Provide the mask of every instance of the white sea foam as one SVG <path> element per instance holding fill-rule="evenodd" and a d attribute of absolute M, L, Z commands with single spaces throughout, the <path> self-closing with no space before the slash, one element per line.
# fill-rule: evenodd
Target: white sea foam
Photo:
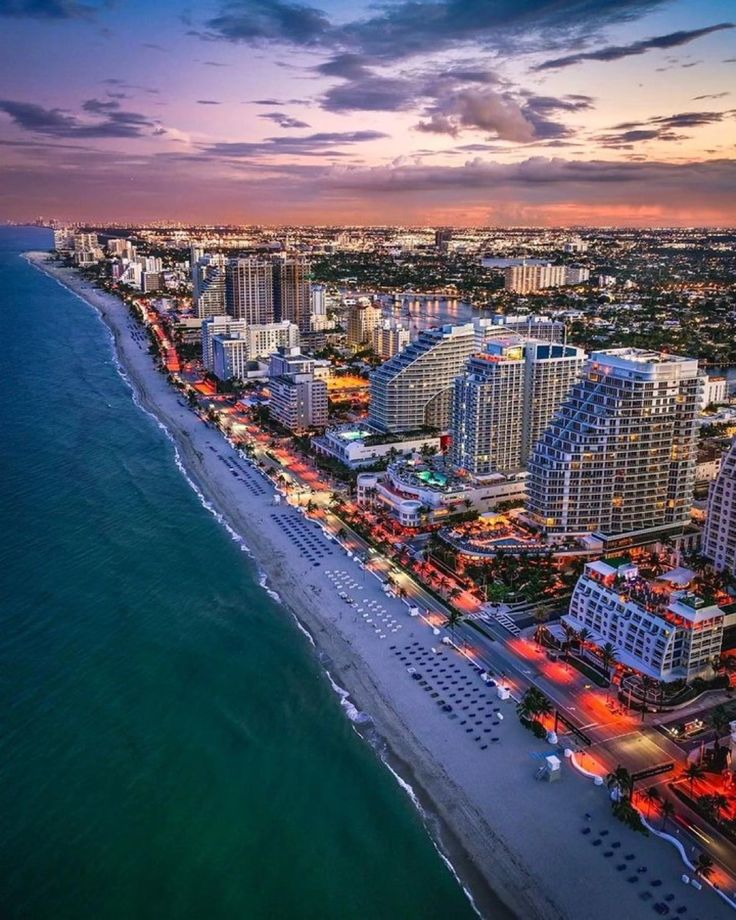
<path fill-rule="evenodd" d="M 474 912 L 480 917 L 482 916 L 474 900 L 470 891 L 463 883 L 454 866 L 437 842 L 432 834 L 428 834 L 433 845 L 440 857 L 447 867 L 466 896 Z M 426 820 L 427 816 L 412 786 L 397 773 L 391 766 L 386 759 L 382 755 L 381 759 L 384 765 L 394 778 L 399 786 L 408 796 L 422 818 Z"/>
<path fill-rule="evenodd" d="M 312 646 L 313 647 L 317 647 L 313 637 L 310 632 L 306 629 L 297 616 L 292 612 L 293 618 L 300 632 L 302 632 Z"/>
<path fill-rule="evenodd" d="M 335 682 L 329 670 L 325 668 L 325 672 L 327 676 L 332 688 L 340 699 L 340 703 L 350 721 L 357 724 L 364 723 L 367 717 L 357 709 L 350 699 L 349 692 Z"/>
<path fill-rule="evenodd" d="M 259 571 L 259 584 L 274 601 L 281 603 L 282 599 L 277 592 L 269 587 L 268 582 L 268 577 L 266 573 L 262 571 Z"/>

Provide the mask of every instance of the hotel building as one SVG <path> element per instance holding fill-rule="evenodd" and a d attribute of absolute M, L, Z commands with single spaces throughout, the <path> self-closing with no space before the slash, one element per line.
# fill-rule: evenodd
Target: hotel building
<path fill-rule="evenodd" d="M 473 322 L 461 325 L 447 325 L 421 332 L 416 340 L 378 368 L 371 375 L 371 402 L 369 420 L 372 426 L 382 431 L 398 432 L 429 427 L 445 430 L 449 428 L 454 380 L 463 370 L 468 359 L 476 350 L 476 334 Z"/>
<path fill-rule="evenodd" d="M 452 441 L 451 461 L 455 467 L 465 469 L 478 477 L 494 472 L 513 473 L 525 468 L 532 447 L 540 437 L 581 372 L 586 357 L 583 351 L 572 346 L 528 341 L 519 336 L 511 335 L 488 342 L 482 351 L 469 359 L 466 371 L 455 380 L 452 414 Z"/>
<path fill-rule="evenodd" d="M 222 381 L 229 380 L 233 378 L 246 380 L 249 359 L 248 352 L 248 342 L 244 332 L 233 332 L 229 334 L 216 335 L 211 340 L 212 354 L 212 371 L 217 378 Z"/>
<path fill-rule="evenodd" d="M 352 347 L 358 349 L 362 346 L 371 344 L 374 330 L 379 326 L 382 320 L 382 312 L 380 307 L 370 303 L 365 304 L 357 303 L 350 306 L 347 321 L 347 344 Z"/>
<path fill-rule="evenodd" d="M 282 347 L 271 358 L 269 370 L 269 388 L 271 395 L 270 408 L 271 418 L 289 430 L 296 432 L 326 427 L 328 418 L 328 398 L 326 381 L 316 374 L 319 370 L 314 360 L 302 354 L 299 349 Z"/>
<path fill-rule="evenodd" d="M 211 316 L 222 316 L 226 311 L 226 257 L 220 254 L 205 254 L 192 261 L 192 277 L 194 306 L 200 319 L 204 319 Z"/>
<path fill-rule="evenodd" d="M 226 268 L 226 312 L 236 319 L 243 319 L 249 324 L 266 324 L 274 322 L 274 312 L 273 267 L 271 263 L 254 257 L 247 258 L 235 258 L 228 260 Z"/>
<path fill-rule="evenodd" d="M 682 587 L 678 578 L 670 581 L 667 573 L 652 581 L 640 577 L 637 567 L 632 564 L 597 561 L 587 564 L 572 594 L 569 613 L 562 619 L 577 631 L 584 627 L 589 631 L 591 642 L 599 647 L 609 642 L 616 648 L 618 663 L 659 681 L 690 680 L 712 676 L 711 661 L 720 654 L 723 639 L 724 613 L 715 603 L 699 597 Z"/>
<path fill-rule="evenodd" d="M 540 264 L 523 264 L 510 266 L 504 271 L 504 287 L 508 290 L 522 294 L 534 293 L 544 289 L 582 283 L 588 280 L 590 275 L 589 270 L 577 267 L 569 267 L 562 265 Z"/>
<path fill-rule="evenodd" d="M 215 336 L 227 336 L 245 332 L 248 324 L 243 320 L 236 320 L 227 314 L 208 316 L 203 319 L 201 327 L 202 356 L 205 369 L 214 373 L 213 352 L 213 340 Z"/>
<path fill-rule="evenodd" d="M 373 329 L 372 338 L 372 347 L 376 354 L 384 361 L 388 360 L 401 351 L 410 343 L 411 337 L 410 330 L 394 320 L 387 320 Z"/>
<path fill-rule="evenodd" d="M 301 332 L 309 332 L 311 325 L 311 294 L 309 278 L 310 264 L 305 258 L 279 258 L 274 261 L 272 270 L 273 286 L 273 305 L 276 321 L 288 321 L 296 324 Z"/>
<path fill-rule="evenodd" d="M 529 516 L 548 534 L 598 534 L 604 537 L 667 530 L 679 533 L 689 521 L 694 487 L 697 442 L 696 415 L 702 389 L 702 377 L 695 359 L 628 348 L 593 352 L 580 379 L 572 388 L 534 449 L 529 464 Z"/>
<path fill-rule="evenodd" d="M 703 554 L 711 560 L 717 571 L 725 571 L 736 577 L 736 440 L 734 440 L 722 463 L 720 472 L 710 487 L 706 523 L 703 535 Z"/>
<path fill-rule="evenodd" d="M 564 343 L 566 339 L 566 329 L 564 323 L 544 315 L 524 314 L 495 314 L 489 317 L 475 318 L 474 322 L 481 341 L 486 341 L 499 335 L 517 334 L 529 339 L 547 342 Z"/>

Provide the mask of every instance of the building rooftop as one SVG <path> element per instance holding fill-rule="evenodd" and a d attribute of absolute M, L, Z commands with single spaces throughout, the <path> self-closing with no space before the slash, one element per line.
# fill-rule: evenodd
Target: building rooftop
<path fill-rule="evenodd" d="M 607 561 L 599 560 L 587 564 L 584 574 L 618 594 L 621 601 L 634 603 L 643 610 L 684 625 L 692 626 L 723 614 L 714 598 L 701 596 L 689 589 L 695 577 L 695 573 L 682 567 L 670 570 L 654 579 L 642 577 L 636 564 L 612 559 Z"/>

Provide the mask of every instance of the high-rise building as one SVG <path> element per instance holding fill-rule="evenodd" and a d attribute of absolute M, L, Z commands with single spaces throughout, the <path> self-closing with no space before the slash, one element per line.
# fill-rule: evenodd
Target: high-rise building
<path fill-rule="evenodd" d="M 249 324 L 266 324 L 274 321 L 274 286 L 273 267 L 271 262 L 252 257 L 230 259 L 227 263 L 225 292 L 226 298 L 226 312 L 237 319 L 244 319 Z"/>
<path fill-rule="evenodd" d="M 300 333 L 298 328 L 295 324 L 287 321 L 277 323 L 261 324 L 254 324 L 247 326 L 245 333 L 248 341 L 248 355 L 250 360 L 267 357 L 276 352 L 280 348 L 295 349 L 300 345 Z"/>
<path fill-rule="evenodd" d="M 477 476 L 497 472 L 508 474 L 521 471 L 525 466 L 531 451 L 581 372 L 585 358 L 583 350 L 571 346 L 531 341 L 512 335 L 486 344 L 483 350 L 469 359 L 466 370 L 455 379 L 452 414 L 452 445 L 450 460 L 455 467 L 465 469 Z"/>
<path fill-rule="evenodd" d="M 221 254 L 202 254 L 192 264 L 193 300 L 197 315 L 201 319 L 212 316 L 220 316 L 226 312 L 225 282 L 226 278 L 226 258 Z"/>
<path fill-rule="evenodd" d="M 321 285 L 312 285 L 310 292 L 310 332 L 322 332 L 329 327 L 329 320 L 327 306 L 327 293 L 325 287 Z"/>
<path fill-rule="evenodd" d="M 71 252 L 74 248 L 74 233 L 73 228 L 63 227 L 54 230 L 54 249 L 58 252 Z"/>
<path fill-rule="evenodd" d="M 734 440 L 722 463 L 719 474 L 710 486 L 706 523 L 703 535 L 703 554 L 711 560 L 717 571 L 724 571 L 736 576 L 736 440 Z"/>
<path fill-rule="evenodd" d="M 213 337 L 218 336 L 227 336 L 245 332 L 248 324 L 243 320 L 236 320 L 226 314 L 205 317 L 201 325 L 202 358 L 205 369 L 214 373 L 213 348 Z"/>
<path fill-rule="evenodd" d="M 371 399 L 369 419 L 372 425 L 382 431 L 398 432 L 414 430 L 427 426 L 445 430 L 449 428 L 454 380 L 464 368 L 468 359 L 476 350 L 476 334 L 473 322 L 461 325 L 447 325 L 421 332 L 416 340 L 378 368 L 371 375 Z"/>
<path fill-rule="evenodd" d="M 521 264 L 509 266 L 504 270 L 504 286 L 507 290 L 523 294 L 532 293 L 549 288 L 582 283 L 589 280 L 590 274 L 589 269 L 578 267 L 569 267 L 562 265 L 543 264 L 522 262 Z"/>
<path fill-rule="evenodd" d="M 395 320 L 387 320 L 373 329 L 372 338 L 372 348 L 384 362 L 397 354 L 411 342 L 411 331 Z"/>
<path fill-rule="evenodd" d="M 293 348 L 299 346 L 300 336 L 298 328 L 290 322 L 263 324 L 249 324 L 244 320 L 236 320 L 228 315 L 205 318 L 202 324 L 202 345 L 203 363 L 206 369 L 216 374 L 213 349 L 214 337 L 220 337 L 236 339 L 243 345 L 233 346 L 234 351 L 242 352 L 242 360 L 247 362 L 267 357 L 282 347 Z"/>
<path fill-rule="evenodd" d="M 653 581 L 644 580 L 635 565 L 609 562 L 599 560 L 587 564 L 573 591 L 569 611 L 563 620 L 577 631 L 585 628 L 595 639 L 597 645 L 611 643 L 617 651 L 617 662 L 657 681 L 691 680 L 712 674 L 711 662 L 720 655 L 723 637 L 724 611 L 716 605 L 683 588 L 678 581 L 668 582 L 666 573 Z"/>
<path fill-rule="evenodd" d="M 288 321 L 296 324 L 302 332 L 309 332 L 311 323 L 311 296 L 309 279 L 310 265 L 306 259 L 299 257 L 294 258 L 276 259 L 273 264 L 273 297 L 275 317 L 278 321 Z"/>
<path fill-rule="evenodd" d="M 489 317 L 479 317 L 473 320 L 479 335 L 479 345 L 496 337 L 512 333 L 521 335 L 528 339 L 533 339 L 538 341 L 564 343 L 566 339 L 565 323 L 552 319 L 548 316 L 531 314 L 494 314 Z"/>
<path fill-rule="evenodd" d="M 382 312 L 379 306 L 369 303 L 356 303 L 350 307 L 348 314 L 347 329 L 347 344 L 356 349 L 371 343 L 374 329 L 378 327 L 382 320 Z"/>
<path fill-rule="evenodd" d="M 435 231 L 435 248 L 441 252 L 448 252 L 449 244 L 452 239 L 452 230 L 448 228 L 440 228 Z"/>
<path fill-rule="evenodd" d="M 129 239 L 121 237 L 112 237 L 107 242 L 107 250 L 110 255 L 130 259 L 135 258 L 135 248 Z"/>
<path fill-rule="evenodd" d="M 301 354 L 300 349 L 282 347 L 271 358 L 269 372 L 269 389 L 271 394 L 270 409 L 271 418 L 289 430 L 295 432 L 326 427 L 328 419 L 328 401 L 326 381 L 316 374 L 315 360 Z"/>
<path fill-rule="evenodd" d="M 224 381 L 234 378 L 242 380 L 246 378 L 249 359 L 248 350 L 248 342 L 245 332 L 233 332 L 229 334 L 216 335 L 212 337 L 212 371 L 218 379 Z"/>
<path fill-rule="evenodd" d="M 535 447 L 529 465 L 528 491 L 530 516 L 548 533 L 596 533 L 607 536 L 681 527 L 689 520 L 694 488 L 696 457 L 696 413 L 704 382 L 696 359 L 629 348 L 593 352 L 579 381 L 574 386 Z"/>

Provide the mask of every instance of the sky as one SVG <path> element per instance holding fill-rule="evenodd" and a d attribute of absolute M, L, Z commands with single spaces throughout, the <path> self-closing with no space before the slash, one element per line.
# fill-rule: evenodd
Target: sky
<path fill-rule="evenodd" d="M 0 0 L 0 219 L 50 218 L 107 222 L 170 221 L 212 223 L 504 226 L 733 226 L 736 222 L 736 3 L 732 0 L 363 0 L 219 0 L 189 5 L 182 0 Z"/>

